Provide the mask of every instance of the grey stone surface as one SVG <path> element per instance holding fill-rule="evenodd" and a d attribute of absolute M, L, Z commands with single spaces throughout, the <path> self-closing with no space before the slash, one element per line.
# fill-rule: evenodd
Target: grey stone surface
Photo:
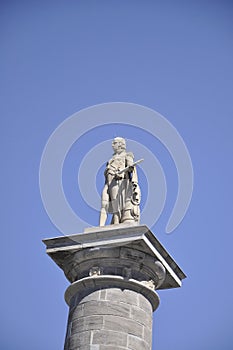
<path fill-rule="evenodd" d="M 120 289 L 119 291 L 119 288 L 112 288 L 106 290 L 106 300 L 110 300 L 108 301 L 114 300 L 118 300 L 119 298 L 119 294 L 121 294 L 121 303 L 129 305 L 130 307 L 133 305 L 138 305 L 139 303 L 139 294 L 135 294 L 135 292 L 130 290 Z"/>
<path fill-rule="evenodd" d="M 152 325 L 151 327 L 147 328 L 149 327 L 144 327 L 143 330 L 143 339 L 151 348 L 152 344 L 151 331 L 151 329 Z"/>
<path fill-rule="evenodd" d="M 134 320 L 136 320 L 137 319 L 132 319 L 128 317 L 117 316 L 113 315 L 106 315 L 104 318 L 104 329 L 115 331 L 120 333 L 123 332 L 125 333 L 134 335 L 139 337 L 142 338 L 143 332 L 143 327 L 140 322 Z"/>
<path fill-rule="evenodd" d="M 111 289 L 101 290 L 101 293 L 94 292 L 93 295 L 89 295 L 81 301 L 76 297 L 77 305 L 72 304 L 68 322 L 66 339 L 65 350 L 84 349 L 88 346 L 95 346 L 100 349 L 131 349 L 131 346 L 135 346 L 136 349 L 143 345 L 143 348 L 148 349 L 150 348 L 152 336 L 152 307 L 148 308 L 148 300 L 142 295 L 134 291 L 125 289 L 124 291 L 118 288 L 114 288 L 111 294 Z M 145 309 L 135 305 L 135 303 L 130 303 L 130 300 L 136 301 L 137 305 L 144 305 Z M 114 296 L 111 302 L 107 298 Z M 104 294 L 105 298 L 101 298 Z"/>
<path fill-rule="evenodd" d="M 125 346 L 127 343 L 127 334 L 125 333 L 121 333 L 117 331 L 108 330 L 104 329 L 106 330 L 94 331 L 93 334 L 92 343 L 95 344 L 103 345 L 120 346 Z"/>
<path fill-rule="evenodd" d="M 65 296 L 66 301 L 70 308 L 69 313 L 65 345 L 65 350 L 121 350 L 151 350 L 152 338 L 152 314 L 157 308 L 159 304 L 159 298 L 155 290 L 179 287 L 186 276 L 149 229 L 144 225 L 130 225 L 120 224 L 110 226 L 91 228 L 86 233 L 44 240 L 48 254 L 64 272 L 71 284 L 67 289 Z"/>
<path fill-rule="evenodd" d="M 142 339 L 135 336 L 129 335 L 128 340 L 128 349 L 133 350 L 151 350 L 151 346 Z"/>
<path fill-rule="evenodd" d="M 131 277 L 139 281 L 148 281 L 152 280 L 155 284 L 155 289 L 165 289 L 179 287 L 186 276 L 174 260 L 156 238 L 146 225 L 139 226 L 119 224 L 101 228 L 101 227 L 92 228 L 89 232 L 65 237 L 61 237 L 43 240 L 47 247 L 47 252 L 52 259 L 62 268 L 66 276 L 70 282 L 89 276 L 92 268 L 100 267 L 100 273 L 110 275 L 118 275 L 126 278 Z"/>
<path fill-rule="evenodd" d="M 82 348 L 82 347 L 90 345 L 92 333 L 89 331 L 84 331 L 86 332 L 82 332 L 70 333 L 70 334 L 66 339 L 66 341 L 64 349 L 67 350 L 75 350 L 79 348 L 83 349 Z"/>
<path fill-rule="evenodd" d="M 151 307 L 149 311 L 146 307 L 146 312 L 145 310 L 141 308 L 136 306 L 132 306 L 131 309 L 131 316 L 133 319 L 137 319 L 141 324 L 149 328 L 152 327 L 151 311 Z"/>
<path fill-rule="evenodd" d="M 93 314 L 89 316 L 79 317 L 75 319 L 73 319 L 71 331 L 72 334 L 75 334 L 77 332 L 83 332 L 89 330 L 98 330 L 102 328 L 103 326 L 104 321 L 104 317 L 99 315 L 95 313 L 93 313 Z"/>
<path fill-rule="evenodd" d="M 157 294 L 154 290 L 135 280 L 131 279 L 124 279 L 123 277 L 110 275 L 111 276 L 100 276 L 93 278 L 94 277 L 89 277 L 78 280 L 71 284 L 67 289 L 65 295 L 65 299 L 68 305 L 72 305 L 73 308 L 73 304 L 74 298 L 78 303 L 82 300 L 85 293 L 89 294 L 97 290 L 103 289 L 105 288 L 110 289 L 119 288 L 122 290 L 130 290 L 139 293 L 145 297 L 151 305 L 151 308 L 155 311 L 159 304 L 159 298 Z M 81 310 L 84 312 L 84 309 Z"/>
<path fill-rule="evenodd" d="M 108 345 L 100 345 L 100 350 L 128 350 L 128 348 L 126 347 L 117 346 L 115 345 L 116 346 Z"/>

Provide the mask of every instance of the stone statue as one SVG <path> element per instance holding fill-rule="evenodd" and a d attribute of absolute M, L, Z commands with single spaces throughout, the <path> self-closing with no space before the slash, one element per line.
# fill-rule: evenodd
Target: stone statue
<path fill-rule="evenodd" d="M 139 223 L 140 217 L 140 210 L 139 206 L 141 197 L 136 168 L 136 165 L 144 159 L 134 162 L 134 155 L 130 152 L 126 152 L 126 140 L 120 137 L 116 137 L 112 142 L 112 147 L 114 152 L 112 157 L 108 162 L 104 173 L 105 177 L 105 183 L 102 194 L 100 218 L 99 226 L 103 226 L 105 225 L 108 213 L 112 213 L 112 219 L 111 224 L 128 223 Z"/>

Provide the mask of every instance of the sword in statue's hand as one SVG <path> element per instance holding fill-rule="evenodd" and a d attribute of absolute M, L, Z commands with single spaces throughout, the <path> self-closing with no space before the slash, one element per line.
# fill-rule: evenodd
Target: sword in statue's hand
<path fill-rule="evenodd" d="M 141 159 L 133 163 L 129 166 L 128 166 L 125 168 L 121 170 L 118 170 L 116 173 L 116 175 L 119 175 L 130 170 L 130 169 L 143 161 L 145 160 L 143 159 Z"/>

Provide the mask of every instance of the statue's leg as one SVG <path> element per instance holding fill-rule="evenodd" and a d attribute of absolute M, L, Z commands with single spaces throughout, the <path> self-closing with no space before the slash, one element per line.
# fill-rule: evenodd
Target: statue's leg
<path fill-rule="evenodd" d="M 119 189 L 119 182 L 114 180 L 113 180 L 109 188 L 111 205 L 113 215 L 112 217 L 111 224 L 119 224 L 120 222 L 120 209 L 119 196 L 120 198 Z"/>
<path fill-rule="evenodd" d="M 109 202 L 108 187 L 106 183 L 105 185 L 102 193 L 101 206 L 100 217 L 99 222 L 99 226 L 104 226 L 106 222 L 107 218 L 107 217 Z"/>
<path fill-rule="evenodd" d="M 112 219 L 111 224 L 119 224 L 120 222 L 120 214 L 118 213 L 114 213 Z"/>

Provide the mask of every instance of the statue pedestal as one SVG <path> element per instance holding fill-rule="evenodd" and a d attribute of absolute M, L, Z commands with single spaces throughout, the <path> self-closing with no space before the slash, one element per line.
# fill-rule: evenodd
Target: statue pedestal
<path fill-rule="evenodd" d="M 151 232 L 146 225 L 130 225 L 121 224 L 87 229 L 81 234 L 43 240 L 47 247 L 46 252 L 64 272 L 71 284 L 66 291 L 65 300 L 70 307 L 65 345 L 65 350 L 105 350 L 130 349 L 139 350 L 144 349 L 151 350 L 152 334 L 152 314 L 159 305 L 159 298 L 155 290 L 180 287 L 182 279 L 186 277 L 179 267 Z"/>

